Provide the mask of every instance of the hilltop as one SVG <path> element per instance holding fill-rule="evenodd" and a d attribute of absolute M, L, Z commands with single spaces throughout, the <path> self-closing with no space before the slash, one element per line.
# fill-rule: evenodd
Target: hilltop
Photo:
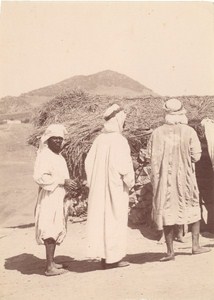
<path fill-rule="evenodd" d="M 83 75 L 75 76 L 52 85 L 29 92 L 27 96 L 38 96 L 53 97 L 63 92 L 67 92 L 75 89 L 79 89 L 83 90 L 92 94 L 104 95 L 127 96 L 131 97 L 136 96 L 142 96 L 149 95 L 153 96 L 157 95 L 150 89 L 138 82 L 123 74 L 118 73 L 110 70 L 108 70 L 89 75 Z"/>
<path fill-rule="evenodd" d="M 32 108 L 40 106 L 42 104 L 47 102 L 57 96 L 66 92 L 70 92 L 76 89 L 80 89 L 91 94 L 126 97 L 153 96 L 158 96 L 155 92 L 129 77 L 123 74 L 109 70 L 105 70 L 91 75 L 82 75 L 74 76 L 70 78 L 48 86 L 24 93 L 17 97 L 5 97 L 0 99 L 0 114 L 13 113 L 19 113 L 25 111 L 30 111 Z"/>

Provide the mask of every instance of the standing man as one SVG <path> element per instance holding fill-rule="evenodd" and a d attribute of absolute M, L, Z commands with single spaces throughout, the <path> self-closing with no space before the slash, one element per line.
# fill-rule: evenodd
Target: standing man
<path fill-rule="evenodd" d="M 62 243 L 66 234 L 66 213 L 64 205 L 65 188 L 72 189 L 77 189 L 77 183 L 69 178 L 69 174 L 66 162 L 62 155 L 60 154 L 64 137 L 66 130 L 64 126 L 60 124 L 51 124 L 46 130 L 41 138 L 34 169 L 34 180 L 39 186 L 38 197 L 35 212 L 35 219 L 36 239 L 38 244 L 44 244 L 46 249 L 46 268 L 45 275 L 48 276 L 60 275 L 66 272 L 61 264 L 56 264 L 54 261 L 54 255 L 56 246 Z"/>
<path fill-rule="evenodd" d="M 175 225 L 191 224 L 192 238 L 192 254 L 201 254 L 210 250 L 199 246 L 200 221 L 201 215 L 199 200 L 199 195 L 195 173 L 195 163 L 200 159 L 201 153 L 201 148 L 199 140 L 194 129 L 187 125 L 188 121 L 186 115 L 186 111 L 179 100 L 175 99 L 166 100 L 164 107 L 165 113 L 165 124 L 155 129 L 148 144 L 148 156 L 151 160 L 151 180 L 153 187 L 153 207 L 152 214 L 153 220 L 156 225 L 158 230 L 163 230 L 164 232 L 167 248 L 167 255 L 160 261 L 165 261 L 174 260 L 173 238 Z"/>
<path fill-rule="evenodd" d="M 89 190 L 87 231 L 88 229 L 88 256 L 93 258 L 100 257 L 103 269 L 128 266 L 129 262 L 121 261 L 126 254 L 126 240 L 128 216 L 129 190 L 135 183 L 133 166 L 130 152 L 130 148 L 126 139 L 122 134 L 125 122 L 126 115 L 121 107 L 116 104 L 111 105 L 104 114 L 104 120 L 105 120 L 103 132 L 96 138 L 86 158 L 85 165 Z"/>

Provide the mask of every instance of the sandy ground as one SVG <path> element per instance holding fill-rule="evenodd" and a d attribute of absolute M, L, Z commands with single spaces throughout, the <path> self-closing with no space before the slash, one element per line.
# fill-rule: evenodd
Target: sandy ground
<path fill-rule="evenodd" d="M 183 244 L 175 242 L 176 259 L 172 262 L 162 263 L 158 261 L 165 253 L 165 244 L 150 239 L 149 229 L 142 227 L 136 229 L 128 228 L 128 241 L 127 258 L 131 264 L 126 268 L 107 270 L 101 270 L 99 261 L 89 261 L 85 256 L 86 235 L 85 230 L 85 222 L 74 223 L 70 220 L 68 224 L 68 234 L 63 244 L 57 248 L 56 255 L 57 262 L 65 262 L 68 266 L 68 273 L 61 276 L 51 277 L 44 276 L 45 261 L 44 256 L 44 247 L 36 244 L 34 237 L 33 213 L 37 189 L 32 180 L 33 163 L 35 156 L 35 150 L 26 145 L 26 138 L 31 130 L 30 125 L 12 125 L 14 126 L 0 125 L 0 139 L 2 145 L 0 151 L 1 158 L 0 165 L 0 258 L 0 299 L 10 300 L 47 299 L 61 299 L 68 297 L 73 300 L 88 300 L 92 299 L 101 300 L 177 300 L 209 300 L 214 299 L 214 236 L 205 232 L 201 238 L 201 244 L 212 249 L 211 252 L 201 255 L 191 255 L 191 237 L 188 233 Z"/>

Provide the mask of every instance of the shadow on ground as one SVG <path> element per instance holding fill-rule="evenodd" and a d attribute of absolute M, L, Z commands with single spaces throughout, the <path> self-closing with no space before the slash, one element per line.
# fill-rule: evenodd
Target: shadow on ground
<path fill-rule="evenodd" d="M 206 238 L 213 239 L 214 239 L 214 233 L 208 232 L 202 232 L 201 235 Z"/>
<path fill-rule="evenodd" d="M 142 253 L 127 255 L 127 260 L 132 264 L 144 264 L 154 262 L 159 262 L 161 258 L 165 257 L 166 255 L 165 253 L 149 252 L 147 253 Z M 191 253 L 185 252 L 175 252 L 175 256 L 186 255 L 191 255 Z"/>
<path fill-rule="evenodd" d="M 19 255 L 8 258 L 5 261 L 4 267 L 8 270 L 16 270 L 23 274 L 27 275 L 31 275 L 35 274 L 40 275 L 44 275 L 45 267 L 45 259 L 41 259 L 33 255 L 33 254 L 24 253 Z M 95 271 L 101 269 L 101 265 L 99 261 L 95 260 L 76 260 L 68 256 L 56 256 L 55 261 L 57 263 L 61 263 L 65 265 L 67 269 L 71 272 L 81 273 Z"/>
<path fill-rule="evenodd" d="M 8 270 L 16 270 L 23 274 L 28 275 L 33 275 L 35 274 L 40 275 L 44 275 L 45 267 L 45 259 L 40 259 L 32 254 L 24 253 L 19 255 L 8 258 L 5 261 L 4 267 Z M 69 272 L 79 273 L 83 273 L 101 270 L 101 265 L 100 261 L 96 260 L 76 260 L 68 256 L 57 256 L 55 260 L 56 263 L 62 263 L 65 265 Z M 141 264 L 158 261 L 164 256 L 164 253 L 155 253 L 151 252 L 149 253 L 145 253 L 131 254 L 126 256 L 126 259 L 132 264 Z"/>
<path fill-rule="evenodd" d="M 45 259 L 40 259 L 32 254 L 24 253 L 19 255 L 8 258 L 5 261 L 4 267 L 8 270 L 16 270 L 23 274 L 28 275 L 33 275 L 35 274 L 40 275 L 44 275 L 45 267 Z M 75 260 L 74 258 L 67 256 L 58 256 L 54 259 L 56 263 L 61 263 L 65 265 L 69 272 L 79 273 L 83 273 L 101 270 L 101 265 L 100 261 L 96 260 Z M 157 262 L 166 255 L 164 253 L 152 252 L 148 252 L 144 253 L 128 254 L 125 259 L 132 264 L 144 264 L 153 262 Z M 185 252 L 176 252 L 175 255 L 191 255 L 191 253 Z"/>
<path fill-rule="evenodd" d="M 213 248 L 214 246 L 214 244 L 207 244 L 202 246 L 205 246 L 203 247 Z"/>
<path fill-rule="evenodd" d="M 127 261 L 131 263 L 132 264 L 143 264 L 153 262 L 159 261 L 161 258 L 165 256 L 164 253 L 150 252 L 146 253 L 144 253 L 130 254 L 126 256 Z"/>
<path fill-rule="evenodd" d="M 45 259 L 41 259 L 33 255 L 33 254 L 24 253 L 19 255 L 8 258 L 5 261 L 4 267 L 8 270 L 16 270 L 23 274 L 28 275 L 38 274 L 39 275 L 44 275 L 45 267 Z M 73 260 L 71 257 L 67 256 L 58 256 L 60 257 L 56 257 L 56 262 L 61 262 L 69 265 L 69 263 Z"/>
<path fill-rule="evenodd" d="M 35 223 L 31 223 L 27 224 L 14 226 L 6 227 L 4 228 L 13 229 L 19 228 L 17 229 L 23 229 L 30 228 L 35 226 Z"/>
<path fill-rule="evenodd" d="M 157 230 L 149 226 L 142 224 L 132 224 L 130 221 L 128 225 L 130 229 L 138 229 L 144 237 L 150 240 L 154 240 L 158 241 L 162 238 L 163 234 L 163 231 Z"/>

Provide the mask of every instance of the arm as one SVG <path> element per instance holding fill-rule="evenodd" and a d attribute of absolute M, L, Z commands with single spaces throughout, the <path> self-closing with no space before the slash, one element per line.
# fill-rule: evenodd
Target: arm
<path fill-rule="evenodd" d="M 48 191 L 54 191 L 58 185 L 64 185 L 64 178 L 60 178 L 56 173 L 54 174 L 52 169 L 51 167 L 51 163 L 48 157 L 42 153 L 37 156 L 34 168 L 34 173 L 33 177 L 35 181 L 39 186 Z"/>
<path fill-rule="evenodd" d="M 116 160 L 115 161 L 117 165 L 118 171 L 122 177 L 123 179 L 123 181 L 127 186 L 130 189 L 134 186 L 135 182 L 135 177 L 132 160 L 130 152 L 130 148 L 126 139 L 124 137 L 122 140 L 121 138 L 120 144 L 118 144 L 116 150 L 115 148 L 116 157 L 115 155 Z"/>

